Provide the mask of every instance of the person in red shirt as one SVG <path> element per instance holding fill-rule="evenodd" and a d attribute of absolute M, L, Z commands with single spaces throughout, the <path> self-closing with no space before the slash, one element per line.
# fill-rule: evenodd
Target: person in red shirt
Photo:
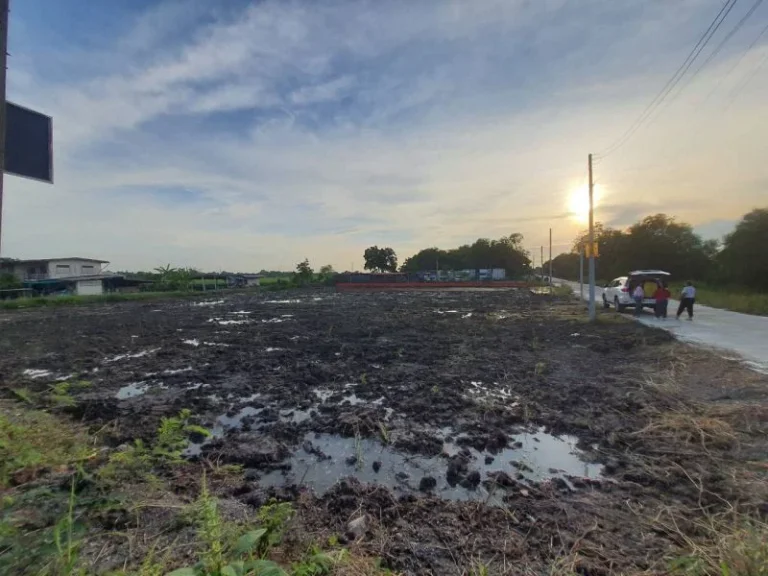
<path fill-rule="evenodd" d="M 669 300 L 671 297 L 671 293 L 663 282 L 659 282 L 658 286 L 653 295 L 655 302 L 655 317 L 667 319 L 667 313 Z"/>

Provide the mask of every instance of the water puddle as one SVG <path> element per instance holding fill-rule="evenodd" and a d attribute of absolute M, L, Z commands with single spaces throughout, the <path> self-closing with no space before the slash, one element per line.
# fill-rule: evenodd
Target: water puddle
<path fill-rule="evenodd" d="M 108 359 L 103 360 L 106 363 L 110 363 L 118 361 L 125 359 L 132 359 L 144 357 L 148 355 L 156 352 L 160 350 L 160 347 L 155 348 L 143 350 L 133 354 L 127 353 L 118 355 Z"/>
<path fill-rule="evenodd" d="M 275 317 L 277 318 L 263 319 L 260 321 L 263 323 L 280 323 L 285 321 L 291 317 Z"/>
<path fill-rule="evenodd" d="M 204 446 L 215 439 L 222 438 L 228 430 L 241 428 L 246 417 L 254 417 L 263 412 L 265 408 L 255 408 L 251 406 L 245 406 L 233 415 L 224 414 L 219 416 L 210 430 L 210 436 L 204 439 L 200 442 L 190 442 L 188 446 L 183 453 L 187 456 L 196 456 L 200 454 Z"/>
<path fill-rule="evenodd" d="M 123 400 L 143 395 L 149 390 L 150 384 L 142 381 L 142 382 L 131 383 L 120 388 L 114 397 L 119 400 Z"/>
<path fill-rule="evenodd" d="M 603 467 L 587 463 L 579 458 L 575 438 L 553 436 L 540 431 L 534 433 L 517 435 L 512 441 L 514 446 L 492 454 L 458 446 L 455 439 L 444 443 L 443 455 L 428 457 L 401 452 L 372 438 L 346 438 L 334 435 L 310 433 L 305 436 L 302 445 L 288 460 L 289 470 L 276 470 L 263 475 L 259 483 L 266 488 L 297 484 L 312 488 L 318 494 L 323 494 L 341 479 L 352 476 L 362 482 L 382 485 L 400 494 L 418 492 L 427 489 L 440 497 L 452 500 L 477 500 L 500 506 L 506 490 L 500 488 L 501 483 L 525 494 L 533 483 L 559 478 L 568 484 L 567 476 L 598 478 Z M 460 477 L 449 472 L 458 457 L 465 465 L 464 472 Z M 474 482 L 465 481 L 474 474 Z"/>
<path fill-rule="evenodd" d="M 284 350 L 283 348 L 277 347 L 268 347 L 264 350 L 269 353 L 273 352 L 276 352 Z"/>
<path fill-rule="evenodd" d="M 216 323 L 221 326 L 228 325 L 237 325 L 248 324 L 252 321 L 247 319 L 237 320 L 227 320 L 219 318 L 212 318 L 207 321 L 210 323 Z"/>
<path fill-rule="evenodd" d="M 299 424 L 312 418 L 311 410 L 287 409 L 279 410 L 279 417 L 282 422 Z"/>
<path fill-rule="evenodd" d="M 254 312 L 252 311 L 246 311 L 242 310 L 244 311 L 235 311 L 227 312 L 228 314 L 237 315 L 246 315 L 251 314 Z"/>
<path fill-rule="evenodd" d="M 298 299 L 287 299 L 285 300 L 267 300 L 263 302 L 266 304 L 292 304 L 299 303 L 302 301 Z"/>
<path fill-rule="evenodd" d="M 52 376 L 52 372 L 48 370 L 42 369 L 26 369 L 21 373 L 25 376 L 31 379 L 37 379 L 44 378 Z"/>
<path fill-rule="evenodd" d="M 205 301 L 194 303 L 193 302 L 193 306 L 203 307 L 208 306 L 214 306 L 224 304 L 225 300 L 218 300 L 214 301 Z"/>
<path fill-rule="evenodd" d="M 211 346 L 228 347 L 232 345 L 226 343 L 206 342 L 201 342 L 197 339 L 188 339 L 186 340 L 182 340 L 182 343 L 196 347 L 199 347 L 201 344 L 205 346 Z"/>

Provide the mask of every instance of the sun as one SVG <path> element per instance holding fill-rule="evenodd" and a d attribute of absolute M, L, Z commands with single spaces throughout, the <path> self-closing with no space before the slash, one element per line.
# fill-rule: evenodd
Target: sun
<path fill-rule="evenodd" d="M 569 216 L 574 220 L 580 224 L 587 224 L 589 219 L 589 193 L 587 185 L 583 185 L 572 189 L 569 193 L 567 201 L 567 208 Z M 601 194 L 599 188 L 596 184 L 593 191 L 593 201 L 596 207 Z"/>

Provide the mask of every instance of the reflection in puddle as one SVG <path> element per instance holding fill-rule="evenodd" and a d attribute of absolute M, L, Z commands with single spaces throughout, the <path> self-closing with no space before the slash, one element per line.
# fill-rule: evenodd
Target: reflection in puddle
<path fill-rule="evenodd" d="M 494 493 L 494 484 L 482 483 L 473 488 L 455 481 L 448 483 L 449 458 L 460 453 L 463 449 L 452 442 L 444 444 L 443 456 L 428 457 L 401 452 L 370 438 L 356 439 L 327 434 L 308 433 L 302 445 L 289 460 L 290 471 L 276 470 L 264 475 L 259 482 L 265 487 L 299 484 L 312 488 L 317 494 L 322 494 L 344 477 L 352 476 L 362 482 L 379 484 L 399 493 L 417 492 L 424 477 L 431 477 L 437 482 L 434 491 L 440 497 L 453 500 L 479 500 L 501 505 L 504 491 Z M 518 435 L 511 439 L 516 448 L 508 448 L 494 454 L 469 448 L 463 450 L 468 472 L 476 471 L 482 480 L 487 480 L 489 473 L 503 472 L 523 486 L 552 478 L 571 476 L 594 478 L 600 476 L 601 466 L 584 462 L 577 456 L 576 439 L 567 437 L 558 438 L 540 431 L 535 433 Z"/>
<path fill-rule="evenodd" d="M 150 383 L 142 382 L 131 383 L 120 388 L 116 394 L 115 397 L 120 400 L 131 398 L 145 394 L 150 387 Z"/>
<path fill-rule="evenodd" d="M 21 373 L 25 376 L 31 379 L 37 379 L 51 376 L 52 372 L 42 369 L 26 369 Z"/>
<path fill-rule="evenodd" d="M 112 358 L 106 359 L 103 361 L 106 363 L 110 363 L 129 358 L 140 358 L 156 352 L 161 349 L 159 347 L 156 348 L 148 349 L 132 354 L 127 353 L 118 355 Z"/>

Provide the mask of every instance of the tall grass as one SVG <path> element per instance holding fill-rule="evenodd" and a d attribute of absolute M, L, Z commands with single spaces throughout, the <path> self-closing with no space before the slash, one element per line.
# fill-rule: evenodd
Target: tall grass
<path fill-rule="evenodd" d="M 200 297 L 205 294 L 198 292 L 177 292 L 151 292 L 129 293 L 116 293 L 97 295 L 78 295 L 46 296 L 5 300 L 0 301 L 0 310 L 10 310 L 43 307 L 49 307 L 121 302 L 130 301 L 156 300 L 178 298 Z"/>
<path fill-rule="evenodd" d="M 696 283 L 696 302 L 703 305 L 742 313 L 758 315 L 768 315 L 768 293 L 755 292 L 735 287 L 722 287 Z M 675 283 L 671 287 L 673 298 L 679 298 L 683 285 Z"/>

